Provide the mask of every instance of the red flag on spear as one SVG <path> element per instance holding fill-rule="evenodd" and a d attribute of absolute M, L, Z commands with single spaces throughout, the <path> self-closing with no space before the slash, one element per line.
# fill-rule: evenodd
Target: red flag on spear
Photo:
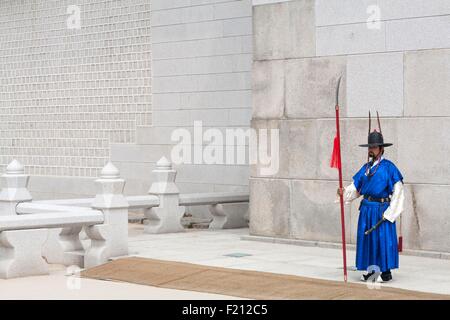
<path fill-rule="evenodd" d="M 331 156 L 330 167 L 332 168 L 341 169 L 341 164 L 340 149 L 338 136 L 336 135 L 334 139 L 332 157 Z"/>
<path fill-rule="evenodd" d="M 336 103 L 335 107 L 336 117 L 336 135 L 334 139 L 333 150 L 330 165 L 333 168 L 337 168 L 339 173 L 339 187 L 342 191 L 343 186 L 342 175 L 341 155 L 340 148 L 340 138 L 339 115 L 339 89 L 342 75 L 338 80 L 336 92 Z M 344 195 L 340 194 L 341 223 L 342 231 L 342 240 L 343 258 L 344 280 L 347 283 L 347 272 L 346 251 L 345 228 L 345 224 L 344 205 L 343 196 Z"/>

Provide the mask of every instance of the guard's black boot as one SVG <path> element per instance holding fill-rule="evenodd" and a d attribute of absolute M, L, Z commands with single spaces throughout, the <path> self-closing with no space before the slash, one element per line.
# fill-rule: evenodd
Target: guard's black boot
<path fill-rule="evenodd" d="M 366 282 L 364 281 L 368 281 L 370 277 L 372 277 L 375 273 L 375 271 L 371 271 L 370 273 L 364 274 L 362 275 L 360 280 Z"/>
<path fill-rule="evenodd" d="M 377 282 L 387 282 L 392 280 L 392 275 L 390 270 L 387 271 L 383 272 L 382 272 L 377 279 Z"/>

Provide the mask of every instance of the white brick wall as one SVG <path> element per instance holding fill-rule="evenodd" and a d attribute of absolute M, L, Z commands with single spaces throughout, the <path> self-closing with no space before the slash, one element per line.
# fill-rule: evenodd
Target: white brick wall
<path fill-rule="evenodd" d="M 144 0 L 109 0 L 52 1 L 42 0 L 16 1 L 0 1 L 0 165 L 4 166 L 14 157 L 23 162 L 31 175 L 82 176 L 95 177 L 109 156 L 111 142 L 134 143 L 136 126 L 151 124 L 151 95 L 150 72 L 151 55 L 150 22 L 150 3 Z M 70 16 L 66 12 L 68 5 L 77 4 L 81 11 L 81 29 L 67 29 L 66 19 Z"/>

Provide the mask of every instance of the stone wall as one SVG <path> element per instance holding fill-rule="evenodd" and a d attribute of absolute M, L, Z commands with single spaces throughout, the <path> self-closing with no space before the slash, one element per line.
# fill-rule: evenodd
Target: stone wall
<path fill-rule="evenodd" d="M 172 141 L 171 136 L 175 130 L 182 128 L 192 132 L 194 121 L 201 121 L 205 132 L 208 128 L 216 128 L 223 132 L 227 128 L 249 128 L 251 117 L 252 20 L 252 5 L 250 0 L 152 0 L 152 32 L 152 126 L 138 127 L 136 144 L 112 144 L 111 158 L 127 180 L 127 193 L 141 193 L 147 191 L 152 179 L 150 174 L 157 160 L 163 155 L 170 159 L 172 147 L 177 141 Z M 192 163 L 177 165 L 177 184 L 182 192 L 204 192 L 242 190 L 248 190 L 249 168 L 247 164 L 216 164 Z M 203 146 L 209 144 L 203 141 Z"/>
<path fill-rule="evenodd" d="M 169 156 L 172 146 L 171 133 L 178 128 L 192 129 L 194 121 L 202 121 L 204 129 L 249 128 L 251 117 L 252 5 L 250 0 L 165 0 L 143 1 L 115 0 L 105 1 L 49 1 L 43 0 L 11 1 L 0 3 L 0 171 L 13 158 L 20 160 L 31 175 L 30 189 L 35 198 L 51 198 L 84 197 L 95 193 L 93 181 L 109 157 L 117 166 L 127 181 L 125 189 L 126 194 L 146 194 L 153 179 L 151 172 L 156 161 L 163 155 Z M 248 190 L 249 168 L 247 164 L 200 164 L 177 165 L 177 181 L 182 192 L 240 190 Z M 81 29 L 67 29 L 67 8 L 74 3 L 80 8 Z M 246 143 L 238 147 L 248 148 Z"/>
<path fill-rule="evenodd" d="M 251 234 L 266 236 L 319 241 L 340 242 L 340 207 L 334 203 L 337 184 L 337 170 L 329 168 L 329 164 L 335 130 L 334 113 L 334 93 L 337 77 L 344 76 L 341 86 L 341 116 L 344 178 L 349 185 L 352 176 L 366 160 L 366 151 L 356 145 L 366 142 L 368 125 L 367 116 L 369 110 L 380 112 L 383 132 L 386 141 L 393 142 L 394 146 L 386 149 L 386 157 L 395 162 L 404 175 L 407 193 L 407 207 L 398 225 L 406 249 L 450 252 L 450 165 L 448 136 L 450 132 L 450 2 L 443 0 L 421 1 L 417 0 L 324 0 L 266 1 L 254 1 L 253 14 L 254 43 L 252 128 L 276 128 L 280 130 L 280 171 L 271 177 L 259 176 L 258 166 L 252 166 L 250 182 L 250 208 Z M 354 243 L 358 216 L 358 202 L 346 207 L 347 240 Z M 381 17 L 379 23 L 366 21 L 378 11 Z"/>
<path fill-rule="evenodd" d="M 117 142 L 127 143 L 134 142 L 136 127 L 150 123 L 150 6 L 144 1 L 86 1 L 79 3 L 81 29 L 68 29 L 67 22 L 71 15 L 66 12 L 72 1 L 29 1 L 25 2 L 2 1 L 0 11 L 0 83 L 0 163 L 4 166 L 15 156 L 27 166 L 27 171 L 33 175 L 96 177 L 109 155 L 109 144 Z"/>
<path fill-rule="evenodd" d="M 135 143 L 137 127 L 151 125 L 151 74 L 150 5 L 148 1 L 110 0 L 58 1 L 38 0 L 22 1 L 9 0 L 0 2 L 0 168 L 1 172 L 14 157 L 25 165 L 27 173 L 32 174 L 31 189 L 36 197 L 67 197 L 92 194 L 92 180 L 109 159 L 111 143 Z M 76 21 L 77 17 L 72 5 L 79 9 L 79 29 Z"/>

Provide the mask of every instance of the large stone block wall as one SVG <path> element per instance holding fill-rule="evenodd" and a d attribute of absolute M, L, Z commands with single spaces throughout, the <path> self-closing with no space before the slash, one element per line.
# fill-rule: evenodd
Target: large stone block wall
<path fill-rule="evenodd" d="M 163 155 L 170 158 L 172 148 L 175 142 L 171 140 L 171 134 L 176 130 L 182 128 L 193 132 L 194 121 L 202 121 L 203 132 L 212 127 L 223 132 L 228 128 L 241 128 L 246 130 L 250 127 L 251 113 L 252 23 L 252 4 L 250 0 L 152 0 L 152 34 L 152 126 L 138 127 L 136 144 L 112 144 L 111 158 L 127 180 L 126 193 L 141 193 L 147 191 L 152 179 L 151 172 L 157 160 Z M 242 190 L 248 190 L 249 168 L 248 164 L 227 163 L 222 164 L 208 164 L 202 163 L 180 164 L 175 166 L 178 171 L 177 182 L 181 192 L 204 192 Z M 235 147 L 247 149 L 248 141 Z M 205 147 L 209 142 L 202 142 Z"/>
<path fill-rule="evenodd" d="M 340 93 L 341 101 L 342 150 L 344 179 L 349 185 L 352 176 L 366 161 L 366 150 L 356 146 L 367 141 L 368 110 L 380 111 L 383 134 L 394 146 L 386 149 L 386 157 L 395 162 L 404 175 L 407 194 L 407 208 L 398 224 L 398 229 L 403 235 L 405 249 L 450 252 L 450 166 L 448 137 L 450 133 L 450 43 L 450 2 L 443 0 L 420 1 L 416 0 L 304 0 L 282 1 L 255 0 L 253 10 L 254 47 L 253 76 L 253 105 L 252 128 L 278 128 L 280 133 L 280 170 L 272 176 L 261 176 L 257 165 L 251 167 L 250 188 L 250 234 L 257 235 L 319 241 L 340 242 L 340 207 L 334 203 L 337 185 L 337 170 L 329 168 L 329 164 L 335 130 L 334 113 L 334 94 L 337 76 L 344 75 Z M 354 243 L 358 216 L 358 202 L 346 206 L 347 240 Z M 372 13 L 368 8 L 374 4 L 378 5 L 381 22 L 376 28 L 366 22 Z"/>

